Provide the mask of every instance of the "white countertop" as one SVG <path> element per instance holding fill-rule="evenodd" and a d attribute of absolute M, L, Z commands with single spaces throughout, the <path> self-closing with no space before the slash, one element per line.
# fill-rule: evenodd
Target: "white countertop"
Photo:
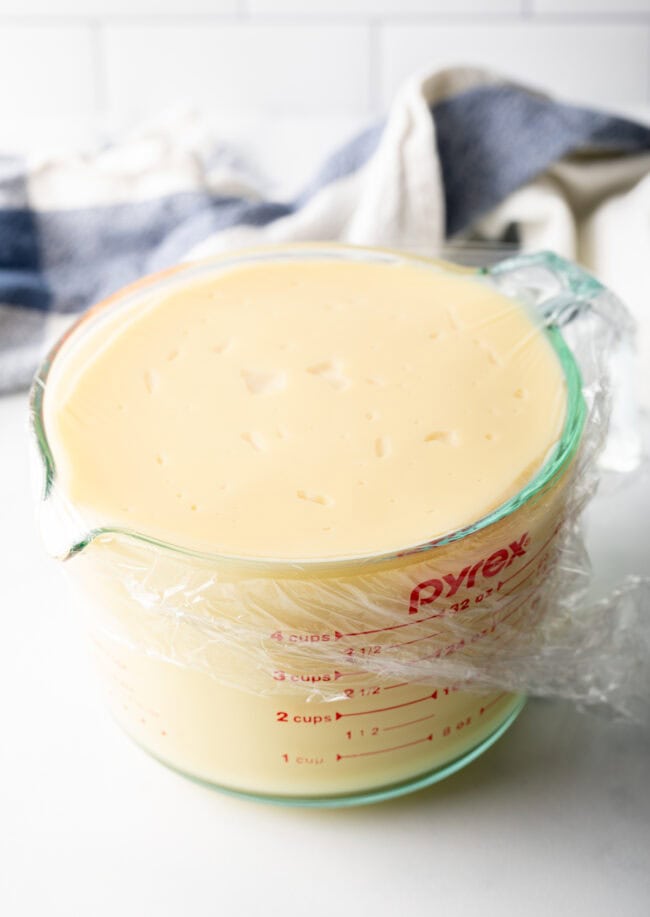
<path fill-rule="evenodd" d="M 545 915 L 646 917 L 650 912 L 650 733 L 577 712 L 565 703 L 532 701 L 504 738 L 467 769 L 428 790 L 381 805 L 329 811 L 285 809 L 233 799 L 193 784 L 161 766 L 132 744 L 106 716 L 57 565 L 46 558 L 37 540 L 30 502 L 25 440 L 26 398 L 0 399 L 0 607 L 3 621 L 0 657 L 0 914 L 7 917 L 145 917 L 273 915 L 280 917 L 333 917 L 337 915 L 415 915 L 535 917 Z M 646 474 L 617 492 L 599 497 L 589 516 L 589 537 L 599 590 L 615 584 L 626 572 L 650 573 L 650 477 Z"/>

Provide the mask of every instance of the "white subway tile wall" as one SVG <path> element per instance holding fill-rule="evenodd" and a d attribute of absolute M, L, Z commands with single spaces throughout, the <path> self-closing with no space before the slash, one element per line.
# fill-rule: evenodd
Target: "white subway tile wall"
<path fill-rule="evenodd" d="M 101 135 L 102 126 L 121 127 L 180 103 L 228 118 L 280 117 L 372 120 L 384 111 L 402 81 L 415 70 L 466 63 L 485 66 L 580 103 L 650 112 L 650 0 L 0 0 L 0 143 L 3 149 L 33 146 L 52 137 L 57 141 L 71 135 Z"/>
<path fill-rule="evenodd" d="M 382 15 L 426 14 L 483 13 L 508 13 L 516 15 L 520 13 L 522 8 L 522 0 L 404 0 L 400 3 L 396 0 L 249 0 L 248 8 L 254 13 L 285 14 L 323 14 L 327 13 L 341 15 L 375 17 Z"/>
<path fill-rule="evenodd" d="M 88 25 L 35 25 L 11 24 L 4 22 L 0 26 L 0 121 L 28 116 L 38 116 L 48 107 L 63 117 L 76 116 L 83 118 L 91 117 L 99 101 L 92 31 Z"/>
<path fill-rule="evenodd" d="M 89 19 L 99 17 L 115 17 L 144 18 L 186 15 L 187 16 L 200 15 L 239 14 L 243 12 L 244 6 L 241 0 L 0 0 L 0 16 L 8 14 L 19 15 L 23 17 L 46 17 L 51 20 L 68 17 L 83 17 Z"/>
<path fill-rule="evenodd" d="M 231 112 L 252 107 L 264 113 L 291 111 L 296 113 L 365 111 L 368 107 L 370 96 L 369 62 L 370 46 L 368 31 L 363 25 L 219 23 L 208 22 L 200 26 L 189 24 L 108 26 L 105 31 L 106 89 L 108 110 L 130 116 L 191 100 L 201 108 L 214 108 Z"/>
<path fill-rule="evenodd" d="M 415 68 L 426 67 L 432 62 L 441 67 L 472 62 L 561 95 L 568 100 L 603 106 L 627 99 L 635 101 L 637 93 L 642 95 L 650 83 L 650 25 L 640 27 L 636 24 L 566 23 L 467 24 L 463 27 L 420 23 L 387 25 L 381 32 L 382 98 L 387 103 L 396 90 Z"/>
<path fill-rule="evenodd" d="M 641 13 L 650 14 L 650 0 L 532 0 L 533 8 L 539 13 L 578 14 L 589 14 L 608 13 L 614 15 L 624 15 L 628 13 Z"/>

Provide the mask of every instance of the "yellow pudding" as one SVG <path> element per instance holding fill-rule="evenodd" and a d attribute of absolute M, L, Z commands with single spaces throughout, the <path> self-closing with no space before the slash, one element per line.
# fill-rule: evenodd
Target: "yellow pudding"
<path fill-rule="evenodd" d="M 113 523 L 184 545 L 244 557 L 316 558 L 383 553 L 419 543 L 474 522 L 510 497 L 538 470 L 561 433 L 567 407 L 563 372 L 555 352 L 522 307 L 482 282 L 405 261 L 396 264 L 304 261 L 240 265 L 167 291 L 144 296 L 109 329 L 99 328 L 60 368 L 47 401 L 47 423 L 63 487 L 72 501 L 94 520 Z"/>
<path fill-rule="evenodd" d="M 493 736 L 521 702 L 510 693 L 473 694 L 435 675 L 436 660 L 456 654 L 475 663 L 505 635 L 523 629 L 541 609 L 537 587 L 552 560 L 553 541 L 562 512 L 562 480 L 476 532 L 426 550 L 412 550 L 477 523 L 519 493 L 539 472 L 562 435 L 567 413 L 567 381 L 556 350 L 532 313 L 479 278 L 416 259 L 321 246 L 292 248 L 187 268 L 121 297 L 70 336 L 53 361 L 44 401 L 44 422 L 60 490 L 86 529 L 99 532 L 68 565 L 92 613 L 93 637 L 117 717 L 139 742 L 163 760 L 194 776 L 241 792 L 286 797 L 338 797 L 397 785 L 443 768 Z"/>

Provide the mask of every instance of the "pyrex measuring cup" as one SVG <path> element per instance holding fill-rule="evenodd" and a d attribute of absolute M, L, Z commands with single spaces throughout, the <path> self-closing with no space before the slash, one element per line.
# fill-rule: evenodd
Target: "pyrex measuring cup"
<path fill-rule="evenodd" d="M 150 753 L 183 773 L 229 791 L 289 803 L 337 806 L 389 797 L 435 782 L 473 759 L 496 740 L 518 714 L 522 696 L 481 683 L 481 672 L 494 672 L 515 646 L 518 651 L 534 638 L 536 626 L 554 600 L 553 577 L 585 414 L 579 371 L 555 324 L 571 315 L 591 280 L 557 259 L 515 259 L 484 273 L 485 279 L 547 315 L 546 333 L 563 367 L 567 394 L 565 430 L 540 471 L 511 499 L 465 529 L 397 552 L 351 559 L 291 561 L 216 556 L 157 540 L 107 523 L 91 527 L 57 484 L 56 458 L 48 441 L 47 402 L 55 374 L 70 353 L 144 296 L 248 260 L 317 258 L 395 261 L 407 256 L 379 251 L 326 246 L 278 249 L 184 266 L 141 282 L 94 308 L 60 342 L 41 367 L 32 392 L 33 431 L 44 476 L 41 522 L 51 552 L 62 558 L 79 593 L 111 709 L 125 730 Z M 435 270 L 459 270 L 436 263 Z"/>

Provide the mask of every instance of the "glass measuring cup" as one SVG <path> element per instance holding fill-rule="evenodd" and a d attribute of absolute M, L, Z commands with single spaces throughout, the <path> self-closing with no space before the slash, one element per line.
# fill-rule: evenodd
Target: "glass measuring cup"
<path fill-rule="evenodd" d="M 83 347 L 144 295 L 247 261 L 311 258 L 395 261 L 406 256 L 371 250 L 308 246 L 253 253 L 183 267 L 144 281 L 95 308 L 61 341 L 40 370 L 32 394 L 34 431 L 44 475 L 42 522 L 51 551 L 62 557 L 84 600 L 97 659 L 108 686 L 110 707 L 127 732 L 151 753 L 185 773 L 234 792 L 302 804 L 342 805 L 394 795 L 431 783 L 468 762 L 497 738 L 521 708 L 522 697 L 498 690 L 480 694 L 469 690 L 477 669 L 499 659 L 508 643 L 531 634 L 548 601 L 541 584 L 550 577 L 561 531 L 572 460 L 582 432 L 584 410 L 578 370 L 556 327 L 545 330 L 565 372 L 568 408 L 564 432 L 539 473 L 510 500 L 470 527 L 396 553 L 348 559 L 295 561 L 254 560 L 201 553 L 108 524 L 90 526 L 57 485 L 56 462 L 47 435 L 46 400 L 71 348 Z M 522 283 L 523 258 L 483 274 L 487 282 L 512 287 L 555 317 L 580 295 L 573 288 L 574 279 L 559 261 L 544 263 L 547 286 L 536 294 L 532 273 Z M 437 673 L 442 662 L 454 659 L 466 677 L 443 678 Z M 459 270 L 434 264 L 433 270 Z"/>

